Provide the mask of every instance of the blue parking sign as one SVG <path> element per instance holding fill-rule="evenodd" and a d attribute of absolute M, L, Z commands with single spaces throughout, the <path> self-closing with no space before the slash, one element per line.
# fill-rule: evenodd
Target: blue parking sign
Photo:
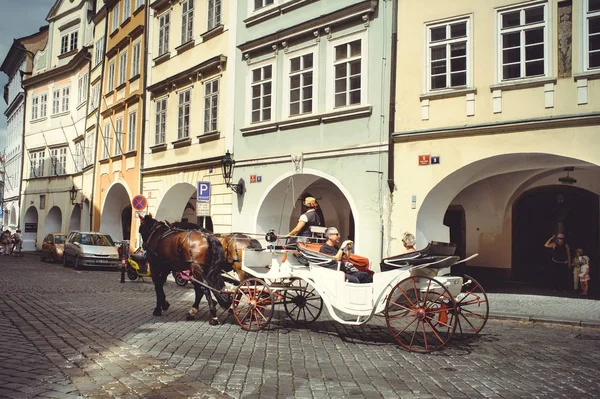
<path fill-rule="evenodd" d="M 210 182 L 197 182 L 197 201 L 200 202 L 210 202 Z"/>

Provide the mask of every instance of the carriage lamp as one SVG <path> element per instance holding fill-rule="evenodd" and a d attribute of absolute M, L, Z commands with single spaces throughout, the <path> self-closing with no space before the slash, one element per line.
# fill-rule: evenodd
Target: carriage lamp
<path fill-rule="evenodd" d="M 242 195 L 244 192 L 244 186 L 242 183 L 238 184 L 232 184 L 231 181 L 235 165 L 235 160 L 232 159 L 229 150 L 226 151 L 225 157 L 221 160 L 221 164 L 222 174 L 226 186 L 239 195 Z"/>
<path fill-rule="evenodd" d="M 70 198 L 72 205 L 75 205 L 76 203 L 76 198 L 78 190 L 74 185 L 73 185 L 71 189 L 69 190 Z"/>

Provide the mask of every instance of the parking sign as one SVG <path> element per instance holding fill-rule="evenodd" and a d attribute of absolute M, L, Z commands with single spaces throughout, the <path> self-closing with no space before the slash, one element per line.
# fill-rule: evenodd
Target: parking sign
<path fill-rule="evenodd" d="M 210 182 L 197 182 L 197 201 L 200 202 L 209 202 L 210 200 Z"/>

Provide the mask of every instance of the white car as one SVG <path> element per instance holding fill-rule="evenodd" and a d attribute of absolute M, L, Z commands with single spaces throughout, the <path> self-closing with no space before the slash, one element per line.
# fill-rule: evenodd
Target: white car
<path fill-rule="evenodd" d="M 69 234 L 64 244 L 63 263 L 66 266 L 73 264 L 74 268 L 85 267 L 120 267 L 120 260 L 118 250 L 110 235 L 97 232 L 82 232 L 74 231 Z"/>

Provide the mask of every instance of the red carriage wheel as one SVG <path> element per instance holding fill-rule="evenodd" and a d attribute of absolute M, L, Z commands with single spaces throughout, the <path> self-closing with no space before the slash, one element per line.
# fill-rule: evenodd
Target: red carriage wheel
<path fill-rule="evenodd" d="M 263 280 L 254 278 L 243 280 L 236 290 L 233 302 L 233 313 L 235 318 L 238 323 L 244 330 L 253 331 L 257 331 L 266 328 L 272 319 L 274 303 L 272 290 L 269 287 Z"/>
<path fill-rule="evenodd" d="M 323 307 L 323 300 L 316 290 L 305 281 L 301 279 L 296 279 L 291 284 L 292 289 L 285 290 L 283 297 L 284 307 L 287 314 L 294 322 L 305 325 L 314 322 L 318 318 L 322 311 Z"/>
<path fill-rule="evenodd" d="M 448 290 L 438 281 L 429 277 L 411 276 L 398 283 L 391 291 L 387 298 L 385 312 L 387 326 L 394 339 L 402 346 L 411 351 L 424 353 L 436 350 L 444 346 L 451 339 L 457 323 L 450 320 L 450 316 L 455 313 L 454 300 Z"/>
<path fill-rule="evenodd" d="M 481 285 L 472 277 L 464 274 L 463 279 L 461 292 L 455 300 L 455 305 L 456 311 L 452 316 L 456 325 L 456 337 L 459 339 L 467 339 L 476 335 L 483 329 L 488 319 L 489 313 L 489 302 L 486 294 Z"/>

